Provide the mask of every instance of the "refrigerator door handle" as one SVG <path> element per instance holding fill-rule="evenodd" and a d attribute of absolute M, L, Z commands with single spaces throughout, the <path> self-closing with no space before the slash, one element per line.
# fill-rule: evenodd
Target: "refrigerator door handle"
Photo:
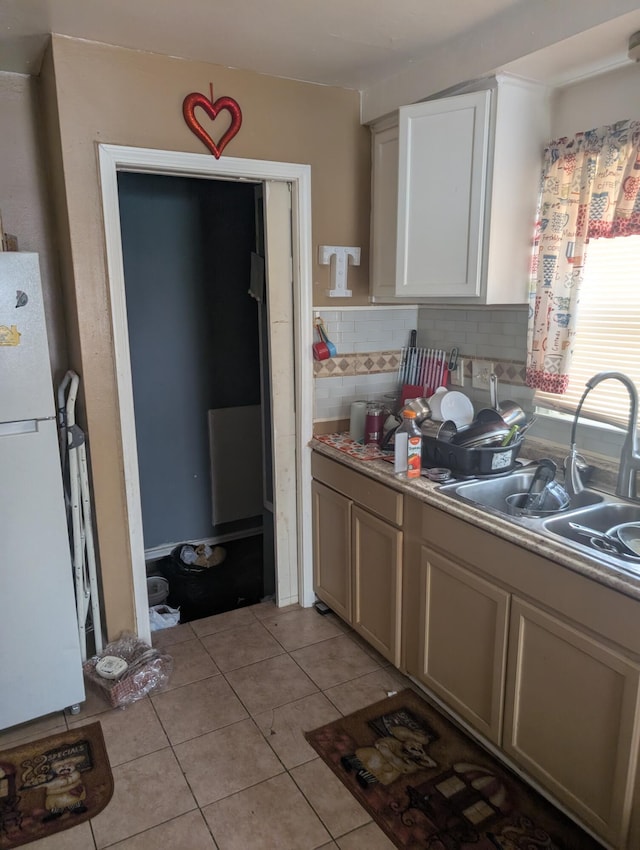
<path fill-rule="evenodd" d="M 32 433 L 37 433 L 39 429 L 38 425 L 39 420 L 31 419 L 33 420 L 24 420 L 12 422 L 0 422 L 0 437 Z"/>

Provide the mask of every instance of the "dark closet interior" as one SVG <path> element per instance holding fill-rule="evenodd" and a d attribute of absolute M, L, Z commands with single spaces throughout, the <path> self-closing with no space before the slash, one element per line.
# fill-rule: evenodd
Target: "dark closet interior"
<path fill-rule="evenodd" d="M 255 280 L 263 248 L 263 223 L 259 188 L 250 183 L 119 172 L 118 183 L 127 311 L 145 550 L 150 554 L 152 571 L 167 577 L 171 589 L 168 603 L 181 608 L 181 622 L 256 602 L 275 591 L 272 514 L 268 508 L 271 473 L 267 307 Z M 179 556 L 182 545 L 205 543 L 224 547 L 226 558 L 221 564 L 198 572 L 185 570 Z"/>

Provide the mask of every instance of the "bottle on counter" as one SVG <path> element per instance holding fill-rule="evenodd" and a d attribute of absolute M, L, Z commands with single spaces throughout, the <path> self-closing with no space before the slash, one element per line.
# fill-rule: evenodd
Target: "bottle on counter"
<path fill-rule="evenodd" d="M 395 441 L 394 472 L 399 475 L 411 479 L 420 478 L 421 471 L 422 434 L 416 422 L 416 412 L 406 409 L 403 413 L 403 420 L 395 434 Z"/>
<path fill-rule="evenodd" d="M 383 437 L 383 428 L 384 420 L 386 415 L 384 406 L 378 402 L 371 401 L 367 403 L 364 430 L 364 444 L 375 444 L 379 446 Z"/>

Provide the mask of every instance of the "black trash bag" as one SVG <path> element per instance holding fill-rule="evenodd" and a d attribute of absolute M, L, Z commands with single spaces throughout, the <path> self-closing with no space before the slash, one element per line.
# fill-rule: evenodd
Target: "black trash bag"
<path fill-rule="evenodd" d="M 171 554 L 156 564 L 154 571 L 164 576 L 169 583 L 169 594 L 166 601 L 169 606 L 180 609 L 180 622 L 184 623 L 249 605 L 258 604 L 263 594 L 262 535 L 258 535 L 225 543 L 226 559 L 217 566 L 203 568 L 185 564 L 180 557 L 182 545 L 175 547 Z"/>

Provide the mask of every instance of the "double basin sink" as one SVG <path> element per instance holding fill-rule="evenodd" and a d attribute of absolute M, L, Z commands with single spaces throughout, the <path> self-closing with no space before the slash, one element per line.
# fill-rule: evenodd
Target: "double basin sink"
<path fill-rule="evenodd" d="M 640 574 L 640 556 L 626 555 L 611 551 L 605 551 L 574 527 L 574 523 L 605 534 L 617 525 L 628 522 L 640 522 L 640 504 L 605 494 L 595 490 L 586 489 L 574 497 L 566 509 L 544 516 L 530 516 L 514 515 L 507 501 L 508 496 L 527 493 L 536 468 L 530 470 L 519 470 L 501 477 L 460 481 L 438 486 L 439 492 L 458 501 L 469 503 L 480 509 L 492 514 L 497 514 L 515 524 L 526 528 L 550 540 L 559 540 L 571 548 L 616 568 Z"/>

